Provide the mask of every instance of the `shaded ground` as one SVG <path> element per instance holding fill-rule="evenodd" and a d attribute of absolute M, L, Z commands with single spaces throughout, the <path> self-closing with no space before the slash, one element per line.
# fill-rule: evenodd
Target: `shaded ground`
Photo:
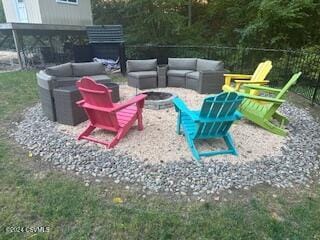
<path fill-rule="evenodd" d="M 315 104 L 312 106 L 310 102 L 303 97 L 294 93 L 290 93 L 288 97 L 288 99 L 291 103 L 292 102 L 298 106 L 307 110 L 311 113 L 313 117 L 319 121 L 320 121 L 320 106 L 316 104 Z"/>
<path fill-rule="evenodd" d="M 17 53 L 13 51 L 0 51 L 0 72 L 4 72 L 17 70 L 20 69 L 20 65 L 19 65 Z"/>
<path fill-rule="evenodd" d="M 0 73 L 0 239 L 156 239 L 320 239 L 320 189 L 319 184 L 288 190 L 281 190 L 260 186 L 251 191 L 241 191 L 230 193 L 226 193 L 211 201 L 203 203 L 199 202 L 173 202 L 167 199 L 152 195 L 142 196 L 138 193 L 106 182 L 86 187 L 80 178 L 66 175 L 47 166 L 43 166 L 36 156 L 32 156 L 11 141 L 8 137 L 6 131 L 12 121 L 19 118 L 21 110 L 37 101 L 36 86 L 34 72 Z M 8 226 L 49 226 L 49 233 L 5 233 Z M 120 197 L 124 202 L 120 204 L 116 204 L 111 201 L 115 197 Z"/>

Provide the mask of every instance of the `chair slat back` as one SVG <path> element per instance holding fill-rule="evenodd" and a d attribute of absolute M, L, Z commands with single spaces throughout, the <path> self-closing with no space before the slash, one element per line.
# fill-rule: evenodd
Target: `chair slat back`
<path fill-rule="evenodd" d="M 251 79 L 252 81 L 256 81 L 260 82 L 265 80 L 268 74 L 272 68 L 272 62 L 268 60 L 268 61 L 263 62 L 259 64 L 253 75 Z"/>
<path fill-rule="evenodd" d="M 204 138 L 208 137 L 221 136 L 226 134 L 230 127 L 233 121 L 227 120 L 232 117 L 243 99 L 243 96 L 239 95 L 234 92 L 225 92 L 227 93 L 222 93 L 215 96 L 205 98 L 200 113 L 200 122 L 199 127 L 195 135 L 196 138 Z M 201 119 L 206 120 L 206 122 L 201 123 Z M 219 121 L 215 120 L 219 117 Z M 212 122 L 209 121 L 212 120 Z"/>
<path fill-rule="evenodd" d="M 278 94 L 277 93 L 276 99 L 283 99 L 285 95 L 291 86 L 295 85 L 300 76 L 301 76 L 302 72 L 297 72 L 299 73 L 294 74 L 291 78 Z"/>
<path fill-rule="evenodd" d="M 77 86 L 82 96 L 84 101 L 88 106 L 108 108 L 113 108 L 114 106 L 111 95 L 112 90 L 109 89 L 105 86 L 101 84 L 97 84 L 92 78 L 88 77 L 84 77 L 77 82 Z M 106 129 L 117 130 L 119 127 L 118 121 L 115 113 L 112 113 L 98 110 L 88 107 L 84 107 L 90 120 L 93 125 L 98 125 L 101 127 L 105 127 Z"/>

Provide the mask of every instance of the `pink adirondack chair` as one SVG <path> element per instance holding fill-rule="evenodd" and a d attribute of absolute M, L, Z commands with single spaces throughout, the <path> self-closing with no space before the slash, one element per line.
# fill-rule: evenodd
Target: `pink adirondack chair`
<path fill-rule="evenodd" d="M 84 77 L 77 82 L 77 86 L 83 98 L 83 100 L 77 102 L 78 105 L 84 109 L 89 119 L 89 123 L 86 129 L 79 135 L 78 140 L 84 139 L 105 145 L 108 148 L 112 148 L 125 136 L 137 119 L 138 121 L 138 130 L 143 130 L 142 116 L 142 112 L 146 95 L 141 94 L 131 99 L 124 103 L 117 104 L 112 102 L 111 93 L 112 91 L 105 86 L 97 83 L 89 77 Z M 110 142 L 99 140 L 89 135 L 97 128 L 116 133 L 116 135 Z"/>

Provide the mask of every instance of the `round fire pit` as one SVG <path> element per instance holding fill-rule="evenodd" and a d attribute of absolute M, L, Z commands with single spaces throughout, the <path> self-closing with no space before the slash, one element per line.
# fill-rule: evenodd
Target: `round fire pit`
<path fill-rule="evenodd" d="M 176 97 L 174 94 L 169 93 L 165 92 L 160 92 L 148 91 L 142 93 L 148 96 L 147 97 L 145 100 L 145 108 L 150 109 L 158 110 L 161 109 L 169 108 L 173 106 L 172 100 Z"/>

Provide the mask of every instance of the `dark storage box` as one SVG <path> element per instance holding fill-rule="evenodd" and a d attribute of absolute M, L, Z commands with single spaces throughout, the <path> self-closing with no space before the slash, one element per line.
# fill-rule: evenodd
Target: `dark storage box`
<path fill-rule="evenodd" d="M 74 86 L 61 87 L 53 90 L 54 101 L 56 116 L 56 121 L 63 124 L 70 125 L 74 126 L 82 122 L 87 120 L 87 117 L 83 109 L 77 106 L 76 102 L 82 99 L 81 95 L 77 87 L 73 85 Z M 112 101 L 117 103 L 120 99 L 119 92 L 119 85 L 115 83 L 111 83 L 104 81 L 99 83 L 107 86 L 112 92 Z"/>
<path fill-rule="evenodd" d="M 87 117 L 83 109 L 77 106 L 76 102 L 82 99 L 80 93 L 76 87 L 77 86 L 70 86 L 66 87 L 63 87 L 54 89 L 53 92 L 55 102 L 56 118 L 58 122 L 63 124 L 72 125 L 74 126 L 82 122 L 87 120 Z"/>
<path fill-rule="evenodd" d="M 51 90 L 44 88 L 43 88 L 38 85 L 38 90 L 41 103 L 43 112 L 48 118 L 48 119 L 52 121 L 56 121 L 56 117 L 54 105 L 54 100 L 52 97 Z"/>

